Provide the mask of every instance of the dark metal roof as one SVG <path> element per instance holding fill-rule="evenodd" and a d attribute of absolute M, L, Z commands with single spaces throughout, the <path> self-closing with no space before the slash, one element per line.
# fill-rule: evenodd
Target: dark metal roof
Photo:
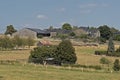
<path fill-rule="evenodd" d="M 39 34 L 39 33 L 46 34 L 50 34 L 50 32 L 48 31 L 43 30 L 34 28 L 25 28 L 31 30 Z"/>
<path fill-rule="evenodd" d="M 72 32 L 72 30 L 68 30 L 58 29 L 53 29 L 51 30 L 47 29 L 48 32 L 55 32 L 64 34 L 68 34 Z"/>
<path fill-rule="evenodd" d="M 87 32 L 89 31 L 89 27 L 85 27 L 82 26 L 78 28 L 81 29 Z"/>

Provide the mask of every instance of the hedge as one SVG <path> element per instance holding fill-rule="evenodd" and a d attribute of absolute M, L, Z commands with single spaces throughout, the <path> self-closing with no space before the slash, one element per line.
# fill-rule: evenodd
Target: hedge
<path fill-rule="evenodd" d="M 95 51 L 95 55 L 102 55 L 111 56 L 120 57 L 120 52 L 113 52 L 101 51 Z"/>
<path fill-rule="evenodd" d="M 95 51 L 95 55 L 107 55 L 108 52 L 106 51 Z"/>

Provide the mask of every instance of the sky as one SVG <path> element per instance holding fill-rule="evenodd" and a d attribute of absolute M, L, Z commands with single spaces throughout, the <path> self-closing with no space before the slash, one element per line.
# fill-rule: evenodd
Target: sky
<path fill-rule="evenodd" d="M 69 23 L 73 26 L 83 26 L 98 27 L 103 25 L 107 25 L 110 27 L 114 27 L 118 29 L 120 29 L 120 0 L 0 0 L 0 33 L 4 33 L 6 29 L 6 26 L 11 25 L 12 25 L 18 30 L 26 27 L 33 28 L 45 29 L 50 27 L 51 26 L 56 27 L 54 28 L 59 28 L 65 23 Z"/>

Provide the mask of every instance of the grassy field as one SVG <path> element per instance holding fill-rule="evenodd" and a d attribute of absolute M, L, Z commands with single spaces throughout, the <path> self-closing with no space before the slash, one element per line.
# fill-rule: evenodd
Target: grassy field
<path fill-rule="evenodd" d="M 19 64 L 17 66 L 17 64 L 15 65 L 0 65 L 0 80 L 120 80 L 120 75 L 119 77 L 120 72 L 115 72 L 111 73 L 105 72 L 88 72 L 86 71 L 82 72 L 81 70 L 77 69 L 72 69 L 70 70 L 66 68 L 62 68 L 51 66 L 46 67 L 48 68 L 41 66 L 43 65 L 38 65 L 36 66 L 32 64 L 31 66 L 31 64 L 27 64 L 24 66 L 23 66 Z"/>
<path fill-rule="evenodd" d="M 0 51 L 0 60 L 27 60 L 29 56 L 30 52 L 30 50 L 14 50 L 12 51 Z"/>
<path fill-rule="evenodd" d="M 74 68 L 70 69 L 66 67 L 67 68 L 61 67 L 51 66 L 47 66 L 47 68 L 42 66 L 43 65 L 37 65 L 25 63 L 17 63 L 15 64 L 0 64 L 0 80 L 120 80 L 120 75 L 119 77 L 120 72 L 115 72 L 111 73 L 109 70 L 109 72 L 104 70 L 86 70 L 82 71 L 81 68 Z M 75 46 L 75 48 L 77 56 L 77 62 L 78 64 L 87 65 L 101 65 L 100 62 L 99 63 L 101 57 L 104 57 L 102 56 L 100 56 L 94 55 L 94 51 L 97 50 L 106 50 L 107 48 L 107 46 L 103 45 L 102 46 L 96 47 L 85 47 Z M 14 51 L 0 51 L 0 60 L 4 61 L 8 60 L 13 61 L 26 62 L 30 54 L 30 50 L 16 50 Z M 115 59 L 120 59 L 119 57 L 112 57 L 104 56 L 105 57 L 107 58 L 113 63 Z"/>

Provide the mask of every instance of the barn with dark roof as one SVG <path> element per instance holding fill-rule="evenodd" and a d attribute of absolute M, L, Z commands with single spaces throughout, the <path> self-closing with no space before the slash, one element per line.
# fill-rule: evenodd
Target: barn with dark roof
<path fill-rule="evenodd" d="M 38 29 L 32 28 L 24 28 L 22 29 L 12 35 L 14 36 L 18 36 L 22 38 L 26 38 L 30 37 L 35 39 L 38 38 L 39 35 L 46 37 L 49 37 L 50 36 L 50 32 L 49 32 L 45 30 Z"/>

